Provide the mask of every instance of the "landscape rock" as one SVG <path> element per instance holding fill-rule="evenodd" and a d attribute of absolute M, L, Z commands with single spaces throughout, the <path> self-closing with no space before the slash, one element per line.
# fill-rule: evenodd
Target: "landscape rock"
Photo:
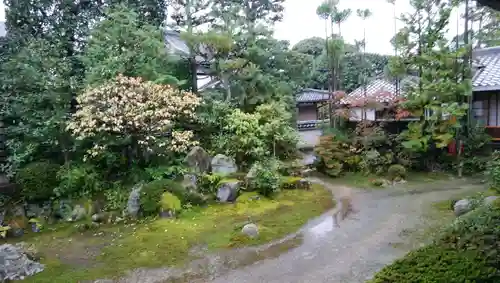
<path fill-rule="evenodd" d="M 189 167 L 193 169 L 194 173 L 199 174 L 207 172 L 211 171 L 210 170 L 210 161 L 211 163 L 210 157 L 206 150 L 199 146 L 194 146 L 191 150 L 187 155 L 185 158 L 185 162 Z"/>
<path fill-rule="evenodd" d="M 483 200 L 483 201 L 485 205 L 491 205 L 500 197 L 496 196 L 489 196 L 487 197 Z"/>
<path fill-rule="evenodd" d="M 236 173 L 238 169 L 236 163 L 233 158 L 227 156 L 222 154 L 218 154 L 212 159 L 211 163 L 212 169 L 212 173 L 223 175 L 227 175 L 229 174 Z"/>
<path fill-rule="evenodd" d="M 218 190 L 217 195 L 217 199 L 221 202 L 234 202 L 238 196 L 239 189 L 240 183 L 239 181 L 233 181 L 235 182 L 231 182 L 223 183 L 221 186 Z"/>
<path fill-rule="evenodd" d="M 133 187 L 128 199 L 127 206 L 127 212 L 131 217 L 136 218 L 138 217 L 138 214 L 140 210 L 140 193 L 142 189 L 142 184 L 138 184 Z"/>
<path fill-rule="evenodd" d="M 52 205 L 50 202 L 46 202 L 42 204 L 28 204 L 26 208 L 26 216 L 29 218 L 47 219 L 51 216 L 52 212 Z"/>
<path fill-rule="evenodd" d="M 70 221 L 79 221 L 83 219 L 84 219 L 87 214 L 87 213 L 84 207 L 80 205 L 76 205 L 72 211 L 70 219 Z"/>
<path fill-rule="evenodd" d="M 300 179 L 298 182 L 298 188 L 301 189 L 306 190 L 310 190 L 312 187 L 312 183 L 306 179 Z"/>
<path fill-rule="evenodd" d="M 0 246 L 0 282 L 8 282 L 11 280 L 23 280 L 27 277 L 43 271 L 44 269 L 44 265 L 29 259 L 21 247 L 8 244 L 4 244 Z"/>
<path fill-rule="evenodd" d="M 467 199 L 461 199 L 454 204 L 454 213 L 457 217 L 462 215 L 472 210 L 473 207 L 471 201 Z"/>
<path fill-rule="evenodd" d="M 54 212 L 54 216 L 55 216 L 58 218 L 67 220 L 67 219 L 71 218 L 72 213 L 73 211 L 70 200 L 59 200 Z"/>
<path fill-rule="evenodd" d="M 257 165 L 255 163 L 250 169 L 245 178 L 248 180 L 255 178 L 257 171 L 256 173 L 257 169 Z"/>
<path fill-rule="evenodd" d="M 247 236 L 251 238 L 255 238 L 258 237 L 259 233 L 259 231 L 257 225 L 253 223 L 248 223 L 250 224 L 246 224 L 242 229 L 242 233 Z"/>
<path fill-rule="evenodd" d="M 0 226 L 4 224 L 5 216 L 5 209 L 0 209 Z"/>
<path fill-rule="evenodd" d="M 193 174 L 185 174 L 183 177 L 182 186 L 188 190 L 192 190 L 191 189 L 196 191 L 197 185 L 197 176 Z"/>

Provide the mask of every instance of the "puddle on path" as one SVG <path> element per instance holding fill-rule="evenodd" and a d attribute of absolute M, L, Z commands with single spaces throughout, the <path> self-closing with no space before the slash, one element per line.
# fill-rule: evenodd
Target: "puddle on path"
<path fill-rule="evenodd" d="M 335 226 L 333 219 L 333 217 L 329 216 L 327 216 L 319 223 L 312 227 L 308 229 L 307 230 L 308 233 L 316 237 L 320 238 L 326 236 L 326 235 L 334 230 Z"/>

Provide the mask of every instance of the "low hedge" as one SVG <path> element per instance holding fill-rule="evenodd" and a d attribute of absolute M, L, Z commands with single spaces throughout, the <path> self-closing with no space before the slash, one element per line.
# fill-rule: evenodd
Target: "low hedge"
<path fill-rule="evenodd" d="M 385 267 L 372 278 L 371 283 L 414 283 L 421 282 L 452 283 L 477 282 L 488 283 L 500 282 L 500 201 L 496 201 L 492 206 L 483 206 L 455 220 L 432 244 L 409 253 L 403 258 Z"/>

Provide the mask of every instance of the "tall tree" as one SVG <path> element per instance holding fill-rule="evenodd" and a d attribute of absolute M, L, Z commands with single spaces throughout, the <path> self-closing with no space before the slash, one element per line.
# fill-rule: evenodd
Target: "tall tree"
<path fill-rule="evenodd" d="M 148 80 L 177 85 L 179 81 L 174 77 L 174 60 L 167 53 L 164 43 L 164 36 L 160 27 L 142 23 L 139 14 L 122 4 L 107 10 L 102 21 L 96 24 L 91 33 L 88 42 L 81 58 L 85 67 L 85 84 L 95 86 L 113 79 L 120 74 L 130 77 L 139 77 Z"/>
<path fill-rule="evenodd" d="M 174 23 L 171 26 L 185 33 L 190 38 L 197 31 L 198 27 L 202 26 L 212 21 L 212 19 L 209 14 L 209 10 L 212 3 L 212 0 L 171 0 L 169 8 L 172 9 L 171 16 L 170 16 Z M 200 50 L 195 50 L 192 41 L 188 41 L 189 53 L 188 60 L 191 78 L 191 88 L 194 93 L 198 93 L 197 84 L 197 79 L 198 65 L 196 61 L 196 53 Z"/>
<path fill-rule="evenodd" d="M 452 10 L 457 8 L 457 2 L 426 0 L 410 1 L 415 12 L 404 14 L 402 20 L 406 26 L 399 31 L 396 41 L 401 55 L 391 63 L 393 71 L 406 74 L 411 73 L 418 74 L 419 84 L 407 86 L 406 93 L 408 100 L 404 105 L 412 114 L 420 117 L 420 121 L 410 123 L 407 131 L 402 132 L 403 144 L 407 149 L 416 154 L 445 147 L 455 138 L 457 131 L 465 125 L 464 119 L 467 113 L 468 106 L 467 102 L 471 87 L 471 77 L 464 77 L 463 69 L 470 68 L 462 59 L 467 52 L 468 47 L 454 48 L 449 45 L 446 36 L 447 27 L 450 22 L 450 15 Z M 424 162 L 433 162 L 429 159 Z M 433 156 L 438 156 L 437 152 Z"/>
<path fill-rule="evenodd" d="M 363 38 L 361 46 L 362 48 L 361 58 L 362 74 L 362 81 L 361 83 L 363 87 L 363 93 L 366 100 L 366 95 L 368 80 L 368 71 L 367 73 L 368 68 L 367 63 L 365 59 L 366 47 L 366 19 L 370 17 L 372 13 L 369 9 L 358 9 L 357 12 L 357 16 L 361 18 L 363 21 Z M 362 109 L 362 119 L 366 119 L 366 110 L 364 106 Z"/>

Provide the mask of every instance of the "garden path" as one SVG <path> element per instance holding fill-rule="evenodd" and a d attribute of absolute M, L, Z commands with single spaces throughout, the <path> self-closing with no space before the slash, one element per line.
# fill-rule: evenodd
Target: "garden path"
<path fill-rule="evenodd" d="M 374 273 L 397 258 L 401 257 L 413 247 L 409 243 L 411 237 L 406 237 L 407 232 L 429 227 L 429 215 L 433 203 L 480 190 L 483 186 L 466 181 L 453 179 L 422 183 L 400 185 L 380 190 L 353 190 L 353 204 L 359 212 L 339 223 L 341 227 L 335 227 L 330 212 L 310 221 L 297 235 L 291 235 L 284 241 L 257 248 L 248 248 L 241 250 L 234 250 L 229 253 L 208 255 L 197 261 L 191 263 L 188 268 L 176 269 L 163 268 L 134 270 L 117 282 L 124 283 L 168 283 L 175 282 L 206 283 L 279 283 L 283 282 L 294 283 L 351 283 L 364 282 L 372 277 Z M 335 194 L 338 186 L 318 178 L 310 178 L 312 182 L 321 183 Z M 300 241 L 295 241 L 299 235 Z"/>
<path fill-rule="evenodd" d="M 409 249 L 394 247 L 406 239 L 401 235 L 406 231 L 411 230 L 422 223 L 433 202 L 445 200 L 478 189 L 478 185 L 468 184 L 461 180 L 447 180 L 414 187 L 408 186 L 404 188 L 396 187 L 384 190 L 355 190 L 354 199 L 354 206 L 361 211 L 352 218 L 344 220 L 338 228 L 334 227 L 332 219 L 328 214 L 312 221 L 303 229 L 304 240 L 302 245 L 276 258 L 264 260 L 250 266 L 230 272 L 210 282 L 215 283 L 232 282 L 245 283 L 278 283 L 282 282 L 295 283 L 327 283 L 351 283 L 364 282 L 372 277 L 376 271 L 396 259 L 403 256 Z M 315 178 L 310 181 L 321 183 L 334 192 L 338 188 L 319 179 Z"/>

